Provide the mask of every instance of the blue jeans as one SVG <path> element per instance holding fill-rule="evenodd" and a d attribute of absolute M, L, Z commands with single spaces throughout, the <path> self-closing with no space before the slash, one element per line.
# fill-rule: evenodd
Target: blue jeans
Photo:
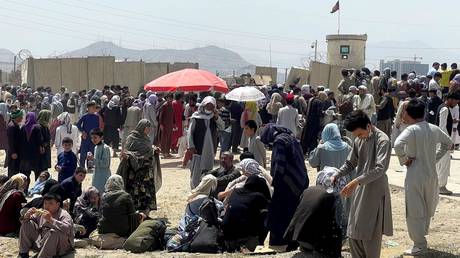
<path fill-rule="evenodd" d="M 223 131 L 219 131 L 220 137 L 220 141 L 221 153 L 227 151 L 229 151 L 232 144 L 232 133 L 230 132 L 231 133 L 221 130 Z"/>

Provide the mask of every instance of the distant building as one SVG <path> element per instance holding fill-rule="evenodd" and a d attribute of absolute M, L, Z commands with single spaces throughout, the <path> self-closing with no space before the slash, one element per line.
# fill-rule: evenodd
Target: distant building
<path fill-rule="evenodd" d="M 401 74 L 405 73 L 409 73 L 413 71 L 415 71 L 417 75 L 426 75 L 429 69 L 429 64 L 423 64 L 419 61 L 404 61 L 397 59 L 390 61 L 384 62 L 386 61 L 381 59 L 380 62 L 380 71 L 384 71 L 382 70 L 389 67 L 393 72 L 393 70 L 397 71 L 398 77 L 399 79 Z"/>

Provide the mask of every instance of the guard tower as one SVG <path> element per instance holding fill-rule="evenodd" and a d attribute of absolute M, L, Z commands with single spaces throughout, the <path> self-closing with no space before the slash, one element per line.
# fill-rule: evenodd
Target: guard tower
<path fill-rule="evenodd" d="M 333 65 L 349 68 L 354 68 L 356 69 L 365 67 L 365 54 L 366 48 L 367 34 L 360 35 L 346 34 L 335 34 L 326 36 L 327 44 L 327 48 L 328 64 Z"/>

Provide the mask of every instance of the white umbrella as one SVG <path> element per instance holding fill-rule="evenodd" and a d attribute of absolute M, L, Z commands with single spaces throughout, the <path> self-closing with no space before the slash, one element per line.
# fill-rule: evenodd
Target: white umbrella
<path fill-rule="evenodd" d="M 253 101 L 258 101 L 266 98 L 264 94 L 255 87 L 251 86 L 243 86 L 245 87 L 241 87 L 234 89 L 227 94 L 225 96 L 226 99 L 240 102 Z"/>

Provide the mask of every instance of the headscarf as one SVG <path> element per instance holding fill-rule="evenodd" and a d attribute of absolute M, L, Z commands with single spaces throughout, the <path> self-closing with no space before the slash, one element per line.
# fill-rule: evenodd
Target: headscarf
<path fill-rule="evenodd" d="M 318 92 L 318 96 L 319 100 L 324 101 L 326 101 L 328 98 L 327 93 L 323 91 L 319 91 L 321 92 Z"/>
<path fill-rule="evenodd" d="M 23 115 L 23 111 L 19 109 L 16 110 L 12 112 L 11 113 L 10 117 L 11 119 L 15 119 L 19 117 L 22 117 Z"/>
<path fill-rule="evenodd" d="M 72 132 L 72 126 L 73 128 L 71 121 L 70 114 L 68 112 L 64 112 L 57 117 L 57 118 L 64 126 L 65 124 L 67 131 L 66 129 L 67 134 L 71 134 Z"/>
<path fill-rule="evenodd" d="M 325 166 L 322 171 L 319 172 L 317 176 L 316 185 L 321 185 L 327 187 L 329 187 L 330 181 L 329 182 L 330 177 L 335 176 L 336 176 L 339 171 L 337 168 Z M 348 182 L 348 178 L 346 177 L 339 177 L 333 187 L 334 188 L 334 192 L 339 193 L 340 193 L 342 189 L 346 186 Z"/>
<path fill-rule="evenodd" d="M 408 75 L 408 79 L 414 80 L 415 78 L 416 80 L 416 74 L 414 73 L 409 73 Z"/>
<path fill-rule="evenodd" d="M 53 96 L 52 101 L 52 103 L 56 102 L 60 102 L 61 100 L 61 95 L 58 93 L 57 93 Z"/>
<path fill-rule="evenodd" d="M 291 135 L 293 134 L 291 130 L 281 125 L 272 123 L 269 123 L 263 128 L 262 133 L 260 137 L 261 141 L 266 145 L 273 144 L 277 136 L 283 134 L 287 134 Z"/>
<path fill-rule="evenodd" d="M 243 189 L 248 191 L 250 192 L 254 192 L 261 193 L 266 199 L 270 200 L 271 198 L 271 194 L 268 186 L 267 185 L 266 180 L 262 177 L 256 175 L 252 175 L 247 178 L 247 179 L 244 185 Z M 239 193 L 242 189 L 236 189 Z"/>
<path fill-rule="evenodd" d="M 144 130 L 148 127 L 153 127 L 150 121 L 146 119 L 141 119 L 138 123 L 135 129 L 128 135 L 125 146 L 126 146 L 126 150 L 133 153 L 137 156 L 144 156 L 144 158 L 148 158 L 153 156 L 153 149 L 148 135 L 145 134 Z"/>
<path fill-rule="evenodd" d="M 329 151 L 340 151 L 344 149 L 349 145 L 343 141 L 342 141 L 340 132 L 338 126 L 334 123 L 328 123 L 324 128 L 322 132 L 321 137 L 324 143 L 325 149 Z"/>
<path fill-rule="evenodd" d="M 453 79 L 456 83 L 460 84 L 460 74 L 456 74 L 458 75 L 455 75 Z"/>
<path fill-rule="evenodd" d="M 20 189 L 25 183 L 27 179 L 27 177 L 23 174 L 19 173 L 11 177 L 0 189 L 0 212 L 8 198 L 14 193 Z"/>
<path fill-rule="evenodd" d="M 38 115 L 38 122 L 41 126 L 45 127 L 49 127 L 49 124 L 51 116 L 51 111 L 47 110 L 41 110 Z"/>
<path fill-rule="evenodd" d="M 53 96 L 51 106 L 52 115 L 51 115 L 53 118 L 57 118 L 64 110 L 64 109 L 63 105 L 61 101 L 61 97 L 58 93 Z"/>
<path fill-rule="evenodd" d="M 197 198 L 196 197 L 200 195 L 204 195 L 209 196 L 211 192 L 212 192 L 216 189 L 217 185 L 217 178 L 212 175 L 207 175 L 202 178 L 200 183 L 199 184 L 196 188 L 192 190 L 187 199 L 188 202 L 192 201 Z"/>
<path fill-rule="evenodd" d="M 258 108 L 257 103 L 252 101 L 249 101 L 245 103 L 244 121 L 254 120 L 255 121 L 257 116 Z M 249 111 L 250 113 L 247 112 Z"/>
<path fill-rule="evenodd" d="M 214 117 L 214 113 L 208 114 L 205 111 L 205 106 L 210 103 L 211 104 L 215 107 L 216 107 L 216 102 L 215 98 L 211 96 L 208 96 L 204 98 L 200 104 L 197 111 L 196 112 L 192 114 L 192 118 L 200 119 L 204 119 L 208 120 Z"/>
<path fill-rule="evenodd" d="M 301 92 L 302 96 L 308 94 L 312 93 L 310 91 L 310 85 L 303 85 L 301 88 Z"/>
<path fill-rule="evenodd" d="M 45 109 L 49 110 L 51 109 L 51 105 L 50 104 L 49 99 L 48 97 L 44 97 L 41 103 L 41 109 Z"/>
<path fill-rule="evenodd" d="M 119 191 L 124 190 L 124 186 L 123 179 L 120 175 L 111 175 L 107 180 L 106 184 L 105 185 L 105 193 L 111 192 L 114 191 Z"/>
<path fill-rule="evenodd" d="M 0 116 L 1 114 L 4 120 L 6 124 L 7 122 L 8 124 L 10 117 L 8 110 L 8 107 L 6 103 L 0 103 Z"/>
<path fill-rule="evenodd" d="M 158 102 L 158 98 L 156 94 L 151 93 L 148 97 L 144 104 L 142 108 L 144 113 L 149 112 L 151 112 L 148 110 L 151 106 L 155 108 Z M 136 99 L 139 101 L 139 105 L 142 105 L 142 101 L 140 99 Z"/>
<path fill-rule="evenodd" d="M 282 98 L 280 94 L 275 92 L 275 94 L 274 92 L 271 96 L 270 103 L 269 102 L 270 106 L 273 106 L 275 103 L 283 101 L 282 100 Z"/>
<path fill-rule="evenodd" d="M 117 95 L 114 95 L 109 102 L 107 106 L 110 110 L 113 108 L 119 107 L 120 99 L 121 98 Z"/>
<path fill-rule="evenodd" d="M 90 203 L 90 199 L 91 195 L 96 194 L 100 200 L 100 194 L 100 193 L 97 188 L 93 187 L 95 186 L 90 186 L 78 197 L 76 201 L 75 206 L 79 206 L 81 208 L 87 208 L 91 205 Z M 99 209 L 101 204 L 101 203 L 99 200 L 99 206 L 95 208 Z"/>
<path fill-rule="evenodd" d="M 33 112 L 28 112 L 26 116 L 26 120 L 24 126 L 27 136 L 27 138 L 30 138 L 32 131 L 34 127 L 37 123 L 37 117 L 35 113 Z"/>
<path fill-rule="evenodd" d="M 259 164 L 256 160 L 249 158 L 242 160 L 239 164 L 242 170 L 242 172 L 244 172 L 251 175 L 257 175 L 261 173 L 262 172 Z"/>
<path fill-rule="evenodd" d="M 391 69 L 389 68 L 385 68 L 383 72 L 384 78 L 390 79 L 389 78 L 391 77 Z"/>

